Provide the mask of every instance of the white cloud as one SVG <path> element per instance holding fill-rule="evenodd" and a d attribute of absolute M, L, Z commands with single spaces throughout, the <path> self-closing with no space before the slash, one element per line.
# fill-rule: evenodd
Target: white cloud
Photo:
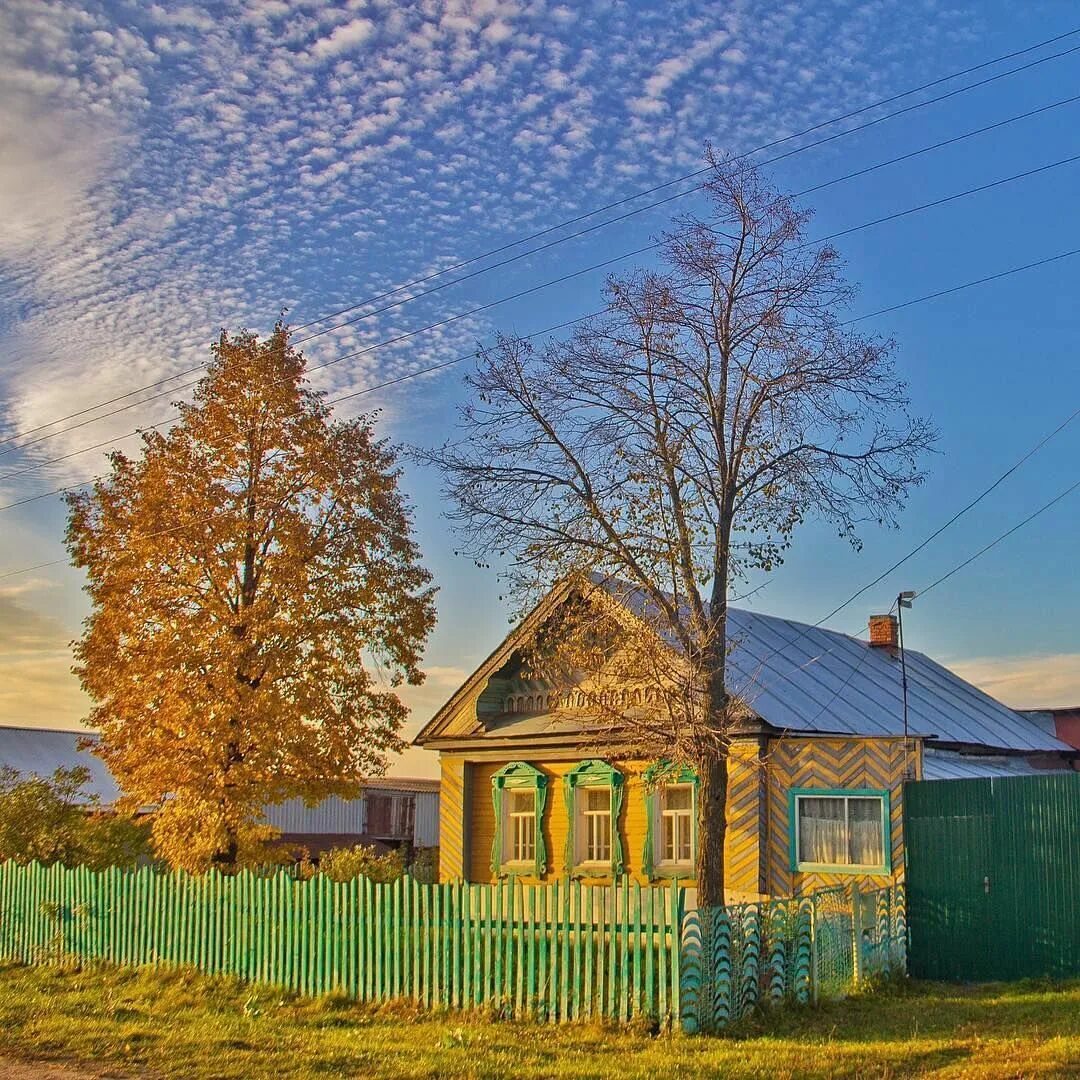
<path fill-rule="evenodd" d="M 949 663 L 951 669 L 1005 704 L 1015 708 L 1036 708 L 1074 705 L 1080 703 L 1080 652 L 1028 656 L 975 658 Z"/>
<path fill-rule="evenodd" d="M 325 59 L 353 50 L 368 40 L 375 33 L 375 25 L 368 19 L 361 17 L 337 27 L 326 37 L 315 42 L 310 51 L 313 56 L 319 59 Z"/>

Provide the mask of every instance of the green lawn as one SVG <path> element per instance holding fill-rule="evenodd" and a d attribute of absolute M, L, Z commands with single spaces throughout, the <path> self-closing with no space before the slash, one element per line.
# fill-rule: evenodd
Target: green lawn
<path fill-rule="evenodd" d="M 593 1025 L 543 1026 L 494 1021 L 478 1015 L 426 1014 L 401 1005 L 377 1010 L 332 998 L 307 1002 L 229 979 L 209 979 L 190 972 L 53 969 L 0 966 L 0 1057 L 128 1067 L 134 1074 L 189 1078 L 440 1077 L 640 1077 L 655 1080 L 678 1076 L 759 1077 L 1080 1077 L 1080 983 L 969 987 L 915 984 L 816 1008 L 779 1010 L 746 1023 L 726 1037 L 691 1038 Z"/>

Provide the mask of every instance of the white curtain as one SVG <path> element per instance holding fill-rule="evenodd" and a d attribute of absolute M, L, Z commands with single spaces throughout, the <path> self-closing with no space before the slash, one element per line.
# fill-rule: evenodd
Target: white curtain
<path fill-rule="evenodd" d="M 799 858 L 801 862 L 831 865 L 847 864 L 848 860 L 844 800 L 839 798 L 803 798 L 798 799 L 799 816 Z"/>
<path fill-rule="evenodd" d="M 877 798 L 862 798 L 856 797 L 848 800 L 848 815 L 850 838 L 850 862 L 856 865 L 877 867 L 884 865 L 882 810 L 882 801 Z"/>
<path fill-rule="evenodd" d="M 800 862 L 827 865 L 881 866 L 884 862 L 882 812 L 882 800 L 875 797 L 800 797 L 798 801 L 798 850 Z"/>

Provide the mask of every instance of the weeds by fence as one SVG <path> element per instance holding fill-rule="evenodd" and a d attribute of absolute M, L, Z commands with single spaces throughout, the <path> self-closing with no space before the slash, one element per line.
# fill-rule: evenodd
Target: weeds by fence
<path fill-rule="evenodd" d="M 679 1014 L 679 939 L 684 894 L 676 887 L 642 887 L 624 878 L 607 887 L 590 887 L 571 880 L 537 887 L 513 881 L 492 885 L 422 885 L 407 877 L 386 885 L 364 879 L 338 883 L 321 876 L 299 881 L 286 873 L 193 876 L 180 872 L 71 869 L 0 864 L 0 951 L 6 957 L 39 964 L 70 957 L 129 965 L 191 965 L 211 974 L 226 973 L 312 995 L 336 992 L 367 1002 L 409 997 L 426 1006 L 492 1009 L 502 1014 L 555 1020 L 600 1017 L 622 1020 L 644 1015 L 666 1023 Z"/>

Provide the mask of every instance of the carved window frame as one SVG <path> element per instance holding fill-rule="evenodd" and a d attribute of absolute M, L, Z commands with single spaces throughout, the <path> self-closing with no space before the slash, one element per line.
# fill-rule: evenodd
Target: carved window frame
<path fill-rule="evenodd" d="M 564 858 L 566 872 L 573 877 L 620 876 L 625 868 L 619 823 L 623 800 L 625 783 L 622 773 L 609 763 L 599 759 L 590 759 L 579 763 L 564 776 L 564 796 L 568 822 L 568 827 Z M 611 836 L 611 858 L 609 863 L 578 863 L 577 858 L 577 831 L 578 819 L 577 794 L 580 789 L 606 787 L 610 792 Z"/>
<path fill-rule="evenodd" d="M 542 877 L 546 871 L 546 849 L 543 827 L 549 777 L 524 761 L 515 761 L 502 767 L 491 777 L 495 827 L 490 863 L 492 873 L 498 876 L 531 875 Z M 513 862 L 504 860 L 504 852 L 506 817 L 506 794 L 508 790 L 532 790 L 534 794 L 535 824 L 534 859 L 530 862 Z"/>

